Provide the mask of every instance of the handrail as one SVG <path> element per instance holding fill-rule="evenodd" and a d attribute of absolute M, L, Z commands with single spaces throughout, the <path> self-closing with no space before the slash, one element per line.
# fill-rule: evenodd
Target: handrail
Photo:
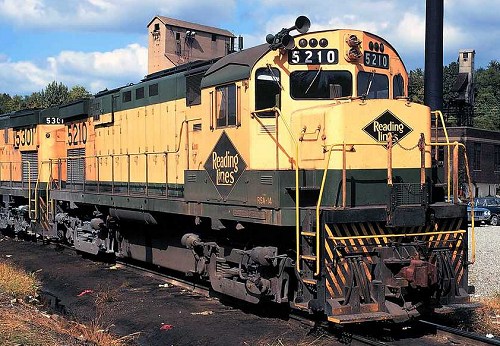
<path fill-rule="evenodd" d="M 475 245 L 475 226 L 474 205 L 474 201 L 472 195 L 472 185 L 470 175 L 468 159 L 465 145 L 462 143 L 455 142 L 464 149 L 464 155 L 467 178 L 468 178 L 469 194 L 470 203 L 471 207 L 471 255 L 472 259 L 469 264 L 474 264 L 476 255 L 475 252 L 476 243 Z M 448 201 L 451 201 L 450 196 L 450 190 L 451 192 L 450 184 L 451 180 L 450 161 L 450 146 L 455 144 L 450 143 L 449 138 L 444 119 L 444 117 L 441 111 L 437 110 L 430 113 L 436 116 L 436 134 L 437 132 L 437 119 L 439 118 L 441 123 L 446 140 L 447 152 L 447 187 Z M 454 200 L 456 203 L 457 199 L 456 195 Z"/>
<path fill-rule="evenodd" d="M 35 184 L 35 215 L 34 213 L 35 219 L 38 217 L 38 203 L 39 205 L 38 198 L 38 194 L 40 183 L 40 178 L 43 167 L 43 164 L 49 162 L 47 161 L 40 161 L 39 169 L 38 171 L 37 180 Z M 51 176 L 49 173 L 49 178 L 46 185 L 46 201 L 48 207 L 48 186 L 50 183 Z M 51 170 L 51 166 L 49 166 L 50 171 Z"/>
<path fill-rule="evenodd" d="M 342 203 L 344 209 L 345 208 L 346 200 L 345 202 L 346 194 L 345 190 L 346 188 L 345 182 L 346 178 L 344 174 L 344 168 L 346 168 L 346 157 L 347 147 L 350 147 L 348 151 L 353 152 L 355 146 L 381 146 L 380 143 L 348 143 L 341 143 L 329 144 L 323 146 L 325 152 L 328 152 L 326 163 L 323 173 L 318 200 L 316 207 L 316 253 L 319 254 L 320 244 L 320 208 L 323 196 L 328 170 L 330 164 L 331 154 L 338 147 L 342 147 L 343 157 L 343 172 L 342 193 L 343 199 Z M 320 275 L 320 262 L 316 261 L 315 275 Z"/>
<path fill-rule="evenodd" d="M 295 139 L 291 130 L 289 126 L 283 117 L 281 111 L 278 107 L 272 107 L 251 112 L 253 119 L 257 114 L 271 111 L 276 113 L 278 118 L 282 119 L 282 121 L 286 128 L 295 146 L 295 158 L 296 162 L 295 167 L 295 193 L 296 215 L 295 219 L 296 225 L 296 269 L 300 274 L 300 221 L 299 180 L 299 148 L 298 143 Z M 316 261 L 319 263 L 319 260 Z"/>
<path fill-rule="evenodd" d="M 441 125 L 442 125 L 447 145 L 448 144 L 450 144 L 448 133 L 446 127 L 444 120 L 444 117 L 441 111 L 437 110 L 438 111 L 433 111 L 430 113 L 435 115 L 437 119 L 441 120 Z M 451 179 L 450 164 L 450 149 L 448 145 L 447 150 L 447 185 L 448 197 L 448 201 L 450 201 L 450 183 Z M 437 131 L 437 123 L 436 125 L 436 133 Z"/>
<path fill-rule="evenodd" d="M 323 174 L 318 200 L 316 207 L 316 232 L 317 240 L 319 243 L 320 223 L 319 218 L 320 208 L 322 200 L 331 157 L 331 153 L 335 147 L 343 147 L 343 170 L 345 166 L 345 146 L 352 146 L 352 150 L 356 146 L 364 145 L 371 146 L 380 146 L 380 143 L 357 143 L 352 144 L 340 143 L 333 144 L 324 146 L 325 150 L 329 152 Z M 456 142 L 450 143 L 448 139 L 446 143 L 424 143 L 425 146 L 447 146 L 448 150 L 452 145 L 456 148 L 460 147 L 464 147 L 464 156 L 469 188 L 472 192 L 472 186 L 469 169 L 466 148 L 464 144 Z M 471 212 L 472 216 L 471 233 L 471 258 L 470 264 L 475 263 L 476 251 L 474 224 L 474 210 L 473 201 L 471 201 Z M 390 152 L 388 155 L 388 183 L 390 183 L 390 179 L 392 166 L 392 158 Z M 456 150 L 454 161 L 454 175 L 458 175 L 458 153 Z M 355 238 L 376 238 L 379 236 L 359 236 Z M 333 238 L 342 240 L 346 239 L 352 239 L 349 237 L 335 237 Z M 319 275 L 319 263 L 317 263 L 316 271 L 315 275 Z M 443 232 L 446 233 L 465 233 L 465 231 L 457 231 L 455 232 Z M 420 235 L 432 235 L 428 232 L 426 233 L 417 233 Z M 455 178 L 455 187 L 458 182 L 458 178 Z M 458 201 L 458 196 L 455 196 L 455 201 Z M 420 150 L 419 145 L 414 148 Z M 450 195 L 450 189 L 448 189 L 448 195 Z M 381 237 L 388 237 L 388 235 L 380 236 Z M 343 208 L 345 208 L 344 201 L 343 202 Z M 422 143 L 420 139 L 418 143 Z M 320 246 L 317 244 L 318 250 Z M 450 169 L 449 172 L 451 174 Z"/>
<path fill-rule="evenodd" d="M 475 228 L 474 205 L 474 200 L 472 194 L 472 183 L 470 175 L 469 165 L 468 158 L 466 150 L 466 146 L 462 143 L 456 141 L 452 143 L 426 143 L 427 146 L 447 146 L 449 151 L 449 147 L 454 146 L 455 148 L 462 147 L 464 150 L 464 161 L 468 183 L 469 191 L 469 198 L 471 209 L 471 255 L 472 259 L 468 264 L 474 264 L 476 257 L 476 251 Z M 458 203 L 458 196 L 454 196 L 454 203 Z M 454 184 L 458 183 L 457 177 L 454 182 Z M 450 196 L 450 190 L 448 187 L 448 196 Z M 448 201 L 451 201 L 450 197 L 448 197 Z M 453 172 L 456 173 L 458 176 L 458 172 Z M 450 184 L 448 180 L 448 186 Z"/>
<path fill-rule="evenodd" d="M 436 235 L 455 234 L 463 234 L 467 231 L 463 230 L 456 230 L 454 231 L 439 231 L 416 233 L 415 232 L 411 233 L 394 233 L 388 234 L 368 235 L 346 236 L 329 236 L 328 239 L 333 240 L 343 240 L 364 239 L 368 239 L 391 238 L 401 237 L 420 236 Z"/>
<path fill-rule="evenodd" d="M 179 140 L 174 150 L 156 151 L 151 151 L 134 153 L 114 154 L 88 155 L 90 156 L 83 155 L 73 156 L 68 156 L 55 158 L 51 158 L 47 160 L 43 161 L 44 162 L 59 160 L 75 159 L 82 158 L 98 158 L 115 157 L 133 155 L 154 155 L 176 153 L 180 150 L 184 125 L 192 121 L 200 120 L 202 118 L 197 118 L 193 119 L 183 120 L 179 134 Z"/>
<path fill-rule="evenodd" d="M 96 163 L 96 168 L 98 171 L 98 165 L 99 159 L 106 158 L 110 157 L 113 161 L 114 166 L 114 157 L 129 157 L 128 166 L 130 166 L 130 156 L 141 156 L 145 155 L 146 157 L 149 155 L 165 155 L 178 153 L 181 148 L 182 141 L 184 128 L 187 127 L 188 123 L 194 121 L 200 120 L 202 118 L 194 118 L 192 119 L 186 119 L 181 122 L 181 128 L 179 132 L 178 141 L 175 146 L 173 150 L 157 151 L 153 151 L 138 153 L 111 154 L 91 155 L 86 155 L 68 156 L 55 158 L 51 158 L 41 162 L 50 162 L 51 168 L 55 161 L 59 167 L 61 162 L 64 161 L 69 162 L 67 161 L 78 159 L 95 159 Z M 52 177 L 52 168 L 50 171 L 49 182 Z M 112 177 L 113 183 L 114 181 L 114 177 Z M 168 198 L 168 190 L 166 194 Z M 130 180 L 130 177 L 127 179 Z M 168 184 L 168 180 L 166 183 Z"/>

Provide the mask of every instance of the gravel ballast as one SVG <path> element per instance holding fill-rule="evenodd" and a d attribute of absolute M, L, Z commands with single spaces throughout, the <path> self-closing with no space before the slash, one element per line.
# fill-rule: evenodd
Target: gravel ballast
<path fill-rule="evenodd" d="M 474 298 L 485 298 L 500 293 L 500 226 L 483 225 L 475 227 L 476 253 L 475 263 L 469 266 L 469 285 L 475 286 L 475 291 Z M 471 242 L 471 233 L 469 228 L 469 260 L 472 260 L 471 253 L 472 249 Z"/>

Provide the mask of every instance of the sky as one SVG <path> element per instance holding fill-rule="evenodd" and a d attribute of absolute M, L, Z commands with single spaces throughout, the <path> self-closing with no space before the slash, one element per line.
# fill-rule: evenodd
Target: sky
<path fill-rule="evenodd" d="M 69 87 L 80 85 L 93 93 L 140 81 L 147 73 L 147 25 L 156 14 L 224 29 L 244 37 L 244 46 L 249 47 L 264 43 L 266 34 L 275 33 L 285 27 L 291 27 L 299 15 L 305 15 L 311 19 L 311 31 L 344 28 L 365 30 L 383 37 L 393 45 L 402 57 L 408 70 L 424 67 L 425 0 L 358 0 L 354 1 L 324 0 L 160 0 L 0 0 L 0 92 L 12 95 L 27 95 L 42 90 L 52 81 L 62 82 Z M 499 27 L 500 0 L 445 0 L 444 37 L 444 66 L 457 60 L 459 49 L 476 49 L 476 67 L 486 67 L 491 60 L 500 60 Z"/>

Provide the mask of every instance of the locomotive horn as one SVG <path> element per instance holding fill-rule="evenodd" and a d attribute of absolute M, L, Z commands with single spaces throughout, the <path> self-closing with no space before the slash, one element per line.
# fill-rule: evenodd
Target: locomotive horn
<path fill-rule="evenodd" d="M 289 33 L 290 31 L 295 30 L 299 31 L 301 33 L 305 33 L 309 30 L 310 26 L 310 21 L 307 17 L 303 16 L 299 16 L 295 21 L 295 25 L 289 28 L 284 28 L 275 35 L 269 34 L 266 37 L 266 42 L 269 43 L 271 49 L 275 50 L 279 48 L 283 48 L 288 50 L 293 49 L 295 45 L 293 37 Z"/>
<path fill-rule="evenodd" d="M 290 31 L 295 29 L 299 32 L 303 34 L 307 32 L 309 30 L 311 22 L 310 21 L 306 16 L 300 16 L 296 19 L 295 24 L 296 25 L 289 29 Z"/>
<path fill-rule="evenodd" d="M 293 38 L 291 35 L 287 34 L 288 35 L 284 35 L 281 40 L 281 43 L 284 48 L 288 50 L 292 49 L 295 47 L 295 43 Z"/>

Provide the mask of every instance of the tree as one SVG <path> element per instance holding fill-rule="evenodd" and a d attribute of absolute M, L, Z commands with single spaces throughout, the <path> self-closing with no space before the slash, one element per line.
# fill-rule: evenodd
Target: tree
<path fill-rule="evenodd" d="M 87 98 L 91 96 L 91 93 L 86 90 L 85 87 L 78 85 L 74 85 L 69 92 L 68 99 L 69 97 L 68 101 L 71 102 L 76 101 L 83 98 Z"/>
<path fill-rule="evenodd" d="M 492 60 L 486 68 L 480 68 L 475 71 L 475 92 L 474 115 L 474 126 L 478 128 L 500 131 L 500 62 L 496 60 Z M 452 100 L 456 99 L 457 93 L 452 91 L 458 74 L 458 62 L 452 62 L 448 66 L 444 66 L 443 73 L 443 100 L 445 105 L 450 105 Z M 424 99 L 424 75 L 421 67 L 409 72 L 409 96 L 412 101 L 422 103 Z M 447 120 L 452 124 L 456 124 L 456 119 L 451 115 Z"/>
<path fill-rule="evenodd" d="M 457 62 L 453 62 L 446 66 L 443 67 L 443 100 L 445 104 L 449 103 L 449 102 L 457 97 L 459 93 L 452 91 L 452 90 L 457 78 L 459 69 L 459 65 Z"/>
<path fill-rule="evenodd" d="M 66 103 L 69 101 L 69 91 L 67 86 L 59 82 L 54 81 L 49 83 L 47 87 L 41 92 L 41 96 L 43 101 L 43 108 L 47 108 L 58 105 Z"/>
<path fill-rule="evenodd" d="M 82 86 L 79 85 L 73 86 L 70 91 L 66 85 L 53 81 L 47 85 L 45 89 L 39 92 L 35 92 L 28 96 L 22 96 L 16 95 L 12 97 L 6 93 L 0 94 L 0 114 L 26 109 L 41 109 L 79 100 L 79 99 L 91 97 L 93 95 Z"/>
<path fill-rule="evenodd" d="M 500 130 L 500 62 L 495 60 L 490 62 L 486 69 L 481 68 L 476 71 L 476 77 L 475 81 L 476 89 L 475 105 L 474 108 L 475 118 L 474 123 L 476 127 L 492 130 Z"/>
<path fill-rule="evenodd" d="M 413 102 L 422 103 L 424 102 L 424 74 L 422 68 L 418 68 L 415 70 L 410 71 L 409 76 L 409 85 L 408 87 L 410 100 Z"/>
<path fill-rule="evenodd" d="M 17 111 L 22 109 L 25 108 L 24 105 L 24 101 L 22 96 L 16 95 L 15 96 L 11 98 L 11 99 L 8 103 L 8 107 L 10 111 Z"/>
<path fill-rule="evenodd" d="M 3 93 L 1 94 L 0 95 L 0 114 L 2 114 L 10 112 L 11 110 L 9 107 L 10 102 L 11 104 L 11 100 L 12 100 L 10 95 Z"/>
<path fill-rule="evenodd" d="M 26 105 L 22 108 L 36 109 L 45 107 L 44 106 L 44 102 L 43 97 L 41 92 L 34 92 L 29 96 L 25 97 L 24 104 Z"/>

